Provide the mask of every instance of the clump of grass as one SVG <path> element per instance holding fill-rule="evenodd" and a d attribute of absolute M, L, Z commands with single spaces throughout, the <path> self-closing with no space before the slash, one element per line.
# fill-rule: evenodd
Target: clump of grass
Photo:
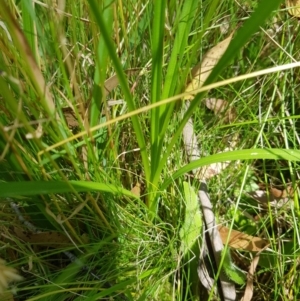
<path fill-rule="evenodd" d="M 235 135 L 239 138 L 235 150 L 258 149 L 257 161 L 243 161 L 237 170 L 230 167 L 209 182 L 210 191 L 220 222 L 232 223 L 236 216 L 226 215 L 226 221 L 222 217 L 227 204 L 221 200 L 229 201 L 240 211 L 250 205 L 242 190 L 249 177 L 256 182 L 297 185 L 297 163 L 285 150 L 296 149 L 299 143 L 297 132 L 299 83 L 298 68 L 234 82 L 209 91 L 207 96 L 227 100 L 237 111 L 236 121 L 227 125 L 201 105 L 205 90 L 196 96 L 187 112 L 181 107 L 179 94 L 184 91 L 191 67 L 200 61 L 204 53 L 234 30 L 238 32 L 224 57 L 213 71 L 207 83 L 299 60 L 299 53 L 296 47 L 299 37 L 296 33 L 300 25 L 283 10 L 271 13 L 281 1 L 257 5 L 251 2 L 224 1 L 220 2 L 173 1 L 157 3 L 137 1 L 125 2 L 103 1 L 100 6 L 91 0 L 87 3 L 55 3 L 7 2 L 0 17 L 0 70 L 0 149 L 1 183 L 13 182 L 1 187 L 1 217 L 4 222 L 0 256 L 20 271 L 25 280 L 12 290 L 20 300 L 97 300 L 107 298 L 126 300 L 175 300 L 196 299 L 183 272 L 180 235 L 185 210 L 182 180 L 187 176 L 180 168 L 187 164 L 181 141 L 182 128 L 189 118 L 193 117 L 203 154 L 211 156 L 210 161 L 217 160 L 216 153 L 222 151 Z M 268 294 L 277 299 L 288 291 L 295 300 L 300 296 L 297 287 L 291 285 L 297 279 L 298 257 L 295 247 L 298 241 L 298 201 L 296 195 L 286 217 L 288 223 L 282 234 L 277 226 L 283 213 L 270 207 L 263 215 L 255 234 L 270 238 L 272 252 L 283 257 L 275 259 L 267 252 L 255 280 L 255 299 Z M 262 148 L 281 149 L 270 158 L 283 160 L 266 162 Z M 249 253 L 238 256 L 246 269 L 252 257 Z M 9 196 L 20 205 L 20 215 L 11 209 Z M 264 279 L 272 271 L 275 281 L 262 286 Z M 130 191 L 138 182 L 142 191 L 137 195 Z M 32 233 L 25 221 L 30 222 L 39 233 Z M 116 74 L 112 89 L 106 80 Z M 284 244 L 283 239 L 290 239 L 294 246 Z M 257 207 L 247 214 L 261 213 Z M 206 161 L 198 161 L 194 167 L 202 166 Z M 144 109 L 138 116 L 134 110 Z M 40 239 L 45 236 L 48 244 Z M 119 100 L 116 105 L 110 100 Z"/>

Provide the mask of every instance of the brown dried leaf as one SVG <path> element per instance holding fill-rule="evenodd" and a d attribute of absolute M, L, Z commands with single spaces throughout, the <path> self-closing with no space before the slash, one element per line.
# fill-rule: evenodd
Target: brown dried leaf
<path fill-rule="evenodd" d="M 247 284 L 245 290 L 244 295 L 241 300 L 242 301 L 251 301 L 253 296 L 254 286 L 253 287 L 254 274 L 259 261 L 260 254 L 257 254 L 254 258 L 250 266 L 250 267 L 247 278 Z"/>
<path fill-rule="evenodd" d="M 289 14 L 295 17 L 300 17 L 300 0 L 286 0 L 286 6 L 288 9 Z"/>
<path fill-rule="evenodd" d="M 210 74 L 215 65 L 216 65 L 228 47 L 233 35 L 233 33 L 231 33 L 229 37 L 219 43 L 207 52 L 203 59 L 201 63 L 197 64 L 192 70 L 191 75 L 191 81 L 187 86 L 185 92 L 190 92 L 201 87 Z M 183 98 L 187 100 L 189 99 L 193 99 L 193 95 L 188 95 Z"/>
<path fill-rule="evenodd" d="M 15 236 L 24 241 L 33 244 L 37 244 L 43 246 L 55 248 L 59 248 L 69 246 L 73 245 L 72 244 L 69 239 L 69 238 L 62 234 L 58 232 L 52 232 L 32 233 L 28 233 L 20 228 L 14 227 L 13 231 L 14 231 Z"/>
<path fill-rule="evenodd" d="M 255 237 L 232 229 L 231 232 L 229 242 L 229 246 L 235 249 L 239 249 L 246 250 L 254 252 L 256 252 L 260 251 L 268 245 L 268 241 L 259 237 Z M 218 226 L 218 229 L 220 233 L 223 244 L 226 244 L 228 235 L 230 229 L 226 227 L 222 226 Z"/>
<path fill-rule="evenodd" d="M 74 112 L 71 107 L 65 107 L 67 108 L 62 108 L 62 111 L 65 117 L 67 124 L 70 129 L 73 129 L 79 126 L 79 123 Z"/>
<path fill-rule="evenodd" d="M 216 115 L 225 111 L 228 106 L 228 102 L 224 100 L 220 99 L 212 98 L 208 98 L 204 100 L 205 104 L 208 109 L 213 110 Z"/>
<path fill-rule="evenodd" d="M 118 86 L 119 82 L 118 76 L 116 74 L 106 80 L 104 83 L 105 91 L 105 96 L 107 96 L 112 90 Z M 131 75 L 136 73 L 140 71 L 142 69 L 138 68 L 133 68 L 124 71 L 127 75 Z"/>
<path fill-rule="evenodd" d="M 286 189 L 281 190 L 274 187 L 268 187 L 268 192 L 266 189 L 265 185 L 259 185 L 265 190 L 259 190 L 253 191 L 246 193 L 249 195 L 255 200 L 264 205 L 269 204 L 274 207 L 281 207 L 285 205 L 289 202 L 289 200 L 293 198 L 294 194 L 294 190 L 291 186 L 287 186 Z"/>
<path fill-rule="evenodd" d="M 207 108 L 213 111 L 215 115 L 223 115 L 224 117 L 224 122 L 226 123 L 230 123 L 234 121 L 236 119 L 237 115 L 235 110 L 233 107 L 229 107 L 229 105 L 228 101 L 220 99 L 212 98 L 207 98 L 203 100 Z"/>
<path fill-rule="evenodd" d="M 131 192 L 138 197 L 140 197 L 141 187 L 141 185 L 138 181 L 135 186 L 131 189 Z"/>
<path fill-rule="evenodd" d="M 0 257 L 0 296 L 3 294 L 11 282 L 20 281 L 24 278 L 19 275 L 17 270 L 6 265 L 6 262 L 2 259 Z"/>
<path fill-rule="evenodd" d="M 271 192 L 269 193 L 273 195 L 275 199 L 280 200 L 278 199 L 291 198 L 294 196 L 294 191 L 292 187 L 291 186 L 287 186 L 287 188 L 283 190 L 278 189 L 274 187 L 272 187 L 268 190 Z"/>

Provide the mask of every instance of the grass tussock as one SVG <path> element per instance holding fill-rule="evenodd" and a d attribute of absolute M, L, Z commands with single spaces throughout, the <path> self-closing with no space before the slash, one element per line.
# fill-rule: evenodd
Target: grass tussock
<path fill-rule="evenodd" d="M 16 1 L 1 1 L 0 26 L 0 213 L 1 222 L 0 258 L 5 259 L 7 266 L 0 267 L 0 296 L 14 300 L 200 300 L 218 300 L 218 296 L 206 292 L 197 279 L 198 257 L 185 257 L 181 233 L 187 220 L 186 182 L 197 191 L 199 182 L 191 170 L 218 162 L 221 152 L 235 151 L 236 157 L 223 157 L 232 163 L 207 181 L 215 215 L 219 223 L 246 234 L 266 239 L 270 245 L 259 253 L 232 249 L 232 260 L 247 273 L 256 255 L 260 258 L 253 277 L 253 300 L 299 300 L 299 204 L 298 200 L 299 130 L 299 37 L 299 22 L 279 0 L 266 3 L 251 1 L 123 1 Z M 208 51 L 233 32 L 233 38 L 225 54 L 212 68 L 205 84 L 215 84 L 230 78 L 232 83 L 201 91 L 195 95 L 187 110 L 182 95 L 191 78 L 191 69 L 202 61 Z M 182 141 L 182 131 L 190 117 L 193 121 L 201 157 L 188 171 L 183 169 L 190 162 Z M 207 105 L 207 99 L 219 99 L 228 105 L 225 110 L 215 111 Z M 278 71 L 236 80 L 239 76 L 276 66 Z M 239 300 L 248 289 L 246 284 L 235 286 Z M 253 193 L 266 195 L 266 201 L 259 201 Z M 197 241 L 204 242 L 200 228 Z M 290 63 L 295 65 L 283 70 L 279 68 Z"/>

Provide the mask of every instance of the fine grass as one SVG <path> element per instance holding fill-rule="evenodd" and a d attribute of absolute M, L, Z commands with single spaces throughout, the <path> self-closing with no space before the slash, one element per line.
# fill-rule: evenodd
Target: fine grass
<path fill-rule="evenodd" d="M 197 189 L 198 183 L 189 173 L 194 169 L 218 162 L 239 160 L 208 181 L 210 196 L 219 222 L 246 233 L 269 239 L 270 247 L 262 252 L 255 275 L 253 300 L 299 300 L 299 207 L 297 194 L 299 151 L 299 68 L 279 68 L 284 65 L 299 61 L 299 22 L 289 15 L 282 1 L 201 1 L 134 1 L 91 0 L 70 2 L 1 1 L 0 26 L 0 172 L 1 236 L 0 257 L 20 272 L 24 280 L 11 286 L 15 300 L 170 300 L 195 300 L 204 295 L 204 287 L 195 292 L 188 275 L 195 275 L 197 259 L 188 264 L 183 262 L 181 230 L 185 219 L 185 180 Z M 192 67 L 200 62 L 207 51 L 234 31 L 235 35 L 227 50 L 206 81 L 213 88 L 200 90 L 186 112 L 182 100 Z M 290 186 L 296 191 L 284 207 L 263 206 L 246 194 L 263 186 L 283 189 Z M 203 158 L 191 163 L 187 160 L 181 138 L 182 128 L 192 116 Z M 236 118 L 229 124 L 206 108 L 203 100 L 208 97 L 226 100 L 236 111 Z M 236 263 L 247 272 L 255 254 L 241 250 L 233 253 Z M 22 217 L 42 233 L 32 233 L 10 205 L 12 201 L 19 204 Z M 248 74 L 276 66 L 280 69 L 257 76 Z M 76 255 L 77 259 L 72 262 L 66 252 Z M 233 145 L 234 151 L 218 153 Z M 226 79 L 233 79 L 227 84 L 217 84 Z M 246 289 L 237 286 L 239 296 Z M 238 79 L 241 74 L 249 77 Z"/>

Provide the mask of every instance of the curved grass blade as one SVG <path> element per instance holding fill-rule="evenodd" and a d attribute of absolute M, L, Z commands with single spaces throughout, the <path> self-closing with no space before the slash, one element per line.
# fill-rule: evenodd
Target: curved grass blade
<path fill-rule="evenodd" d="M 221 71 L 225 69 L 233 59 L 241 48 L 247 43 L 251 36 L 257 32 L 261 26 L 262 26 L 273 11 L 276 10 L 283 1 L 281 0 L 273 0 L 271 1 L 260 1 L 256 9 L 251 16 L 245 23 L 238 31 L 235 37 L 231 42 L 226 51 L 218 63 L 209 76 L 204 85 L 212 83 L 216 80 Z"/>
<path fill-rule="evenodd" d="M 277 160 L 300 161 L 300 150 L 293 150 L 277 149 L 273 149 L 249 149 L 233 151 L 228 152 L 220 153 L 196 160 L 188 164 L 181 168 L 177 171 L 168 179 L 162 184 L 162 190 L 167 188 L 170 183 L 181 176 L 193 170 L 213 163 L 229 161 L 244 160 L 251 160 L 264 159 Z"/>

